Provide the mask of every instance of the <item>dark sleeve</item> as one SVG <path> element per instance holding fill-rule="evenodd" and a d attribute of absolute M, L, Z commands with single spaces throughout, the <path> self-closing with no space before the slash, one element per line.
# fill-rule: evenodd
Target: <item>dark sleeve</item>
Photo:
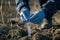
<path fill-rule="evenodd" d="M 55 2 L 51 1 L 47 1 L 43 6 L 42 8 L 44 11 L 46 15 L 46 18 L 50 18 L 51 17 L 56 13 L 58 9 L 56 7 Z"/>
<path fill-rule="evenodd" d="M 29 9 L 29 0 L 15 0 L 16 4 L 16 8 L 19 12 L 23 7 L 25 7 Z"/>
<path fill-rule="evenodd" d="M 40 6 L 41 6 L 49 0 L 39 0 Z"/>
<path fill-rule="evenodd" d="M 60 0 L 54 0 L 55 2 L 56 7 L 59 11 L 60 9 Z"/>

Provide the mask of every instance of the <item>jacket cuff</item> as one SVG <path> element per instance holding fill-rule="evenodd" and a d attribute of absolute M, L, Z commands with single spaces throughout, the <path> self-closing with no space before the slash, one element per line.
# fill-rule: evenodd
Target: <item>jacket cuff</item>
<path fill-rule="evenodd" d="M 42 9 L 43 9 L 46 15 L 46 18 L 52 17 L 54 13 L 55 14 L 57 10 L 55 3 L 51 1 L 50 1 L 48 2 L 45 4 L 44 4 Z"/>

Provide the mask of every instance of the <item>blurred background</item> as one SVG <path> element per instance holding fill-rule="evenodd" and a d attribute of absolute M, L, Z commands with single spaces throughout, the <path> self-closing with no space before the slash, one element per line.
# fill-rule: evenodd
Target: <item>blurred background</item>
<path fill-rule="evenodd" d="M 52 22 L 53 26 L 52 24 L 51 28 L 42 29 L 41 31 L 41 25 L 43 25 L 47 23 L 46 21 L 48 20 L 45 21 L 45 19 L 42 24 L 38 25 L 32 23 L 30 24 L 31 28 L 31 35 L 32 35 L 31 39 L 28 39 L 28 31 L 27 33 L 28 29 L 27 31 L 27 25 L 25 23 L 21 22 L 21 20 L 20 19 L 17 11 L 16 8 L 15 0 L 0 0 L 0 40 L 60 40 L 60 11 L 56 12 L 56 13 L 52 18 Z M 39 9 L 40 9 L 39 1 L 37 0 L 28 0 L 30 1 L 29 4 L 30 5 L 31 13 Z M 14 21 L 13 22 L 13 20 L 14 20 Z M 49 26 L 48 25 L 48 27 L 49 27 Z"/>
<path fill-rule="evenodd" d="M 12 18 L 16 18 L 18 16 L 17 12 L 15 8 L 16 4 L 15 6 L 15 0 L 0 0 L 0 25 L 4 26 L 5 25 L 6 25 L 8 20 Z"/>

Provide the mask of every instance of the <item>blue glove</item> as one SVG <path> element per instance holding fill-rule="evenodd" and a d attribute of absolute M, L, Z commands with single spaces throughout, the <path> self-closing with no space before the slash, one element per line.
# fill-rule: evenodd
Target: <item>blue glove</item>
<path fill-rule="evenodd" d="M 28 22 L 28 19 L 30 15 L 30 14 L 29 10 L 30 12 L 28 5 L 28 0 L 23 0 L 25 1 L 21 0 L 15 0 L 16 4 L 16 9 L 19 13 L 20 17 L 23 22 Z"/>
<path fill-rule="evenodd" d="M 45 14 L 43 10 L 39 10 L 39 11 L 34 12 L 29 19 L 31 20 L 29 21 L 35 24 L 40 24 L 43 20 L 45 18 Z"/>
<path fill-rule="evenodd" d="M 20 14 L 19 12 L 21 20 L 24 22 L 28 22 L 29 20 L 28 19 L 30 15 L 30 11 L 25 7 L 23 9 L 22 7 Z"/>

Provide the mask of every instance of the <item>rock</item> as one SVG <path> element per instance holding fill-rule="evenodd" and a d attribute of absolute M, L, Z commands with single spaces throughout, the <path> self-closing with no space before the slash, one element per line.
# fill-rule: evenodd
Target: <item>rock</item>
<path fill-rule="evenodd" d="M 59 11 L 52 17 L 52 21 L 53 25 L 60 25 L 60 11 Z"/>

